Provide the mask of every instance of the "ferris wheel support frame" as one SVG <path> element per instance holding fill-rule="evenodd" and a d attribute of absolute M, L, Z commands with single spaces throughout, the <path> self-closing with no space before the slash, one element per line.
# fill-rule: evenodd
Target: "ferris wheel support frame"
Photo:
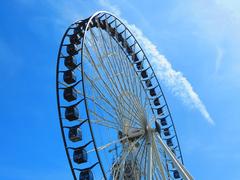
<path fill-rule="evenodd" d="M 154 165 L 153 162 L 153 140 L 155 136 L 154 134 L 156 133 L 157 138 L 159 141 L 159 143 L 164 151 L 166 153 L 177 168 L 184 179 L 189 180 L 193 180 L 192 176 L 188 172 L 183 165 L 182 156 L 179 143 L 174 124 L 173 123 L 171 114 L 167 103 L 158 80 L 156 77 L 156 81 L 161 92 L 161 96 L 163 97 L 170 119 L 171 124 L 170 124 L 173 129 L 175 134 L 173 138 L 176 138 L 176 142 L 179 152 L 180 156 L 176 157 L 176 156 L 172 151 L 165 143 L 162 138 L 160 133 L 154 132 L 153 133 L 153 129 L 149 128 L 148 137 L 148 141 L 147 139 L 148 144 L 147 149 L 148 147 L 148 159 L 149 161 L 147 167 L 148 171 L 147 174 L 147 178 L 150 180 L 153 178 L 153 171 L 152 169 Z M 57 87 L 57 97 L 58 101 L 57 101 L 59 117 L 62 135 L 67 156 L 70 166 L 74 179 L 76 179 L 76 176 L 74 170 L 80 170 L 73 167 L 73 165 L 69 153 L 69 148 L 67 144 L 64 131 L 64 127 L 60 109 L 61 107 L 59 100 L 59 86 L 60 81 L 58 76 L 59 72 L 59 61 L 61 57 L 61 52 L 64 40 L 68 33 L 69 29 L 74 28 L 74 25 L 84 21 L 77 21 L 70 26 L 65 33 L 61 43 L 58 56 L 57 71 L 57 84 L 56 89 Z M 85 19 L 85 26 L 83 38 L 81 39 L 82 43 L 81 54 L 81 63 L 80 61 L 81 75 L 83 78 L 84 74 L 84 70 L 82 62 L 83 50 L 82 52 L 84 41 L 86 36 L 85 35 L 89 27 L 91 31 L 91 21 L 101 13 L 104 14 L 100 17 L 108 15 L 115 18 L 115 21 L 121 22 L 119 23 L 124 26 L 125 30 L 129 33 L 131 37 L 135 40 L 135 44 L 137 45 L 144 55 L 146 57 L 145 53 L 144 52 L 139 44 L 128 28 L 124 25 L 120 19 L 108 12 L 104 11 L 98 11 L 89 18 Z M 106 179 L 105 171 L 101 162 L 101 159 L 99 155 L 97 146 L 96 145 L 90 119 L 88 113 L 86 98 L 84 85 L 84 81 L 82 81 L 84 100 L 85 107 L 87 115 L 87 121 L 90 129 L 90 133 L 92 138 L 93 145 L 95 149 L 97 158 L 98 160 L 96 164 L 99 164 L 101 170 L 103 174 L 103 178 Z M 146 60 L 149 65 L 149 67 L 152 71 L 155 78 L 156 76 L 151 65 L 150 64 L 148 59 L 146 58 Z M 153 108 L 151 106 L 152 110 L 153 112 Z M 122 48 L 124 47 L 119 47 Z M 130 61 L 129 57 L 128 58 Z"/>
<path fill-rule="evenodd" d="M 162 140 L 159 135 L 157 135 L 157 139 L 158 139 L 160 144 L 165 151 L 171 158 L 173 162 L 178 168 L 180 170 L 180 174 L 187 180 L 193 180 L 193 178 L 183 165 L 179 162 L 172 152 L 169 148 Z"/>
<path fill-rule="evenodd" d="M 148 158 L 149 162 L 148 165 L 148 169 L 147 173 L 148 172 L 147 176 L 148 180 L 154 179 L 152 177 L 152 160 L 153 162 L 152 155 L 152 139 L 153 141 L 152 136 L 152 129 L 149 127 L 147 127 L 148 134 L 147 138 L 148 154 Z"/>

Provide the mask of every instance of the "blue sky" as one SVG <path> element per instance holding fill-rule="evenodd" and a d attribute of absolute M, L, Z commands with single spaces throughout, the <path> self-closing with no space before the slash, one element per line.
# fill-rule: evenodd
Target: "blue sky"
<path fill-rule="evenodd" d="M 161 1 L 153 0 L 140 2 L 136 0 L 111 1 L 101 0 L 97 1 L 77 0 L 73 1 L 55 0 L 11 0 L 0 3 L 0 18 L 1 22 L 0 35 L 0 68 L 1 82 L 0 86 L 1 98 L 0 104 L 1 110 L 1 118 L 0 135 L 1 139 L 0 160 L 0 179 L 8 180 L 49 179 L 72 179 L 61 137 L 57 113 L 55 89 L 55 72 L 57 53 L 61 38 L 66 28 L 75 20 L 86 18 L 98 10 L 106 10 L 113 11 L 128 22 L 130 26 L 134 25 L 156 46 L 159 53 L 164 56 L 166 61 L 170 63 L 174 72 L 181 72 L 181 77 L 185 77 L 199 98 L 214 122 L 214 124 L 210 123 L 199 108 L 193 102 L 191 98 L 179 95 L 179 91 L 171 89 L 178 88 L 176 82 L 172 84 L 167 80 L 162 80 L 163 89 L 169 103 L 178 134 L 185 164 L 187 168 L 196 179 L 210 180 L 215 179 L 227 179 L 236 180 L 240 179 L 240 155 L 239 151 L 240 145 L 240 112 L 239 108 L 240 96 L 240 63 L 239 59 L 240 35 L 240 1 L 228 0 L 205 0 Z"/>

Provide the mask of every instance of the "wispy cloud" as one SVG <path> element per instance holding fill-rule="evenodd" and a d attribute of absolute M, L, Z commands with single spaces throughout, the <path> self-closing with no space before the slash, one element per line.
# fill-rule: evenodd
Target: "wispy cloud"
<path fill-rule="evenodd" d="M 114 5 L 107 0 L 99 0 L 99 4 L 103 7 L 112 12 L 116 15 L 119 16 L 121 15 L 121 12 L 118 7 Z"/>
<path fill-rule="evenodd" d="M 206 1 L 208 0 L 197 1 L 185 0 L 185 3 L 180 2 L 175 4 L 176 6 L 171 15 L 175 20 L 175 22 L 183 20 L 188 26 L 193 27 L 194 33 L 197 39 L 204 41 L 205 45 L 209 45 L 208 50 L 211 53 L 216 53 L 217 49 L 217 55 L 216 59 L 212 59 L 215 63 L 215 68 L 213 65 L 213 74 L 217 72 L 220 68 L 221 64 L 224 64 L 224 69 L 221 73 L 221 80 L 228 82 L 234 80 L 232 79 L 239 80 L 235 77 L 240 75 L 240 71 L 235 72 L 233 69 L 238 66 L 239 68 L 239 58 L 240 54 L 239 50 L 240 42 L 240 10 L 240 1 L 234 0 L 216 0 Z M 234 83 L 239 85 L 239 81 Z M 223 61 L 226 59 L 228 61 Z"/>
<path fill-rule="evenodd" d="M 146 38 L 140 30 L 134 25 L 128 25 L 129 27 L 135 35 L 136 37 L 141 43 L 149 58 L 152 63 L 158 77 L 173 93 L 175 96 L 180 97 L 183 102 L 187 105 L 195 108 L 199 110 L 209 123 L 214 124 L 214 122 L 210 116 L 205 106 L 201 100 L 198 95 L 193 89 L 193 88 L 188 80 L 183 75 L 181 72 L 174 70 L 172 66 L 168 60 L 161 54 L 159 52 L 156 47 L 150 40 Z"/>
<path fill-rule="evenodd" d="M 193 88 L 187 79 L 183 75 L 181 72 L 174 70 L 172 66 L 168 60 L 161 54 L 159 52 L 154 44 L 147 38 L 143 35 L 142 31 L 133 24 L 130 24 L 122 18 L 121 19 L 129 28 L 133 33 L 140 43 L 147 54 L 149 59 L 151 62 L 158 77 L 164 85 L 168 87 L 174 95 L 180 98 L 183 103 L 189 107 L 194 108 L 200 111 L 200 112 L 210 124 L 214 124 L 214 122 L 210 116 L 205 106 L 199 97 L 199 96 L 193 89 Z M 61 12 L 59 17 L 62 18 L 62 14 L 67 14 L 67 20 L 74 18 L 70 16 L 72 16 L 81 18 L 81 15 L 77 13 L 79 12 L 77 7 L 78 3 L 74 4 L 75 3 L 71 4 L 71 8 L 66 12 L 66 8 L 62 10 L 63 5 L 55 7 L 51 2 L 50 4 L 54 7 L 57 12 Z M 111 3 L 107 0 L 97 0 L 98 4 L 105 9 L 115 14 L 119 17 L 122 14 L 119 8 Z M 65 4 L 61 0 L 61 4 Z"/>
<path fill-rule="evenodd" d="M 129 28 L 133 33 L 139 42 L 140 42 L 148 56 L 149 60 L 150 60 L 159 79 L 171 90 L 174 95 L 180 98 L 183 102 L 185 104 L 190 107 L 197 108 L 200 112 L 209 123 L 214 124 L 214 122 L 207 110 L 205 106 L 199 97 L 199 96 L 193 89 L 193 88 L 188 80 L 183 75 L 181 72 L 174 70 L 172 66 L 168 60 L 161 54 L 159 52 L 156 47 L 149 39 L 144 36 L 141 30 L 137 28 L 134 24 L 130 24 L 125 20 L 122 19 L 124 22 Z M 100 0 L 101 5 L 109 10 L 114 13 L 118 7 L 110 5 L 109 1 L 105 0 Z M 121 12 L 118 8 L 118 15 Z"/>

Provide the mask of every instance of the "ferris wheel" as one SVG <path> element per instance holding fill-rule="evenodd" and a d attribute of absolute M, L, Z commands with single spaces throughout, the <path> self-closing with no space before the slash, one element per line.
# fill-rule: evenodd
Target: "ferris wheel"
<path fill-rule="evenodd" d="M 155 179 L 159 180 L 174 179 L 193 179 L 183 165 L 183 160 L 176 132 L 168 106 L 156 75 L 143 50 L 133 35 L 120 19 L 104 10 L 96 13 L 89 18 L 73 23 L 66 31 L 62 39 L 58 55 L 57 66 L 56 84 L 57 94 L 57 101 L 61 130 L 66 153 L 74 180 L 75 179 L 85 180 L 102 179 L 150 180 Z"/>

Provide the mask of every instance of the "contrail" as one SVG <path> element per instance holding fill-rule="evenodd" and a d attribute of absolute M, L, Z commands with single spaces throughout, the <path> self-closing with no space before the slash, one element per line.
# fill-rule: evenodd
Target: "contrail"
<path fill-rule="evenodd" d="M 205 106 L 201 100 L 198 95 L 193 89 L 193 88 L 188 80 L 183 75 L 181 72 L 174 70 L 172 66 L 168 60 L 161 54 L 159 52 L 154 44 L 148 39 L 143 35 L 142 31 L 132 24 L 130 24 L 125 20 L 123 20 L 124 22 L 129 28 L 135 36 L 136 38 L 142 46 L 154 69 L 156 74 L 160 80 L 165 85 L 171 90 L 174 95 L 180 98 L 183 102 L 185 104 L 188 106 L 198 109 L 200 112 L 205 118 L 209 123 L 214 124 L 214 122 L 207 110 Z"/>
<path fill-rule="evenodd" d="M 154 44 L 147 38 L 143 35 L 142 31 L 133 24 L 130 24 L 122 18 L 121 19 L 125 24 L 131 31 L 139 42 L 143 48 L 149 60 L 153 67 L 156 74 L 162 83 L 171 90 L 171 91 L 175 96 L 180 98 L 183 103 L 189 107 L 197 109 L 209 123 L 213 125 L 214 122 L 200 98 L 198 94 L 194 91 L 192 86 L 185 76 L 184 78 L 182 73 L 178 71 L 174 70 L 170 62 L 161 54 L 159 52 Z M 108 9 L 115 14 L 120 17 L 121 11 L 117 7 L 113 5 L 107 0 L 99 0 L 99 4 L 104 7 Z"/>

